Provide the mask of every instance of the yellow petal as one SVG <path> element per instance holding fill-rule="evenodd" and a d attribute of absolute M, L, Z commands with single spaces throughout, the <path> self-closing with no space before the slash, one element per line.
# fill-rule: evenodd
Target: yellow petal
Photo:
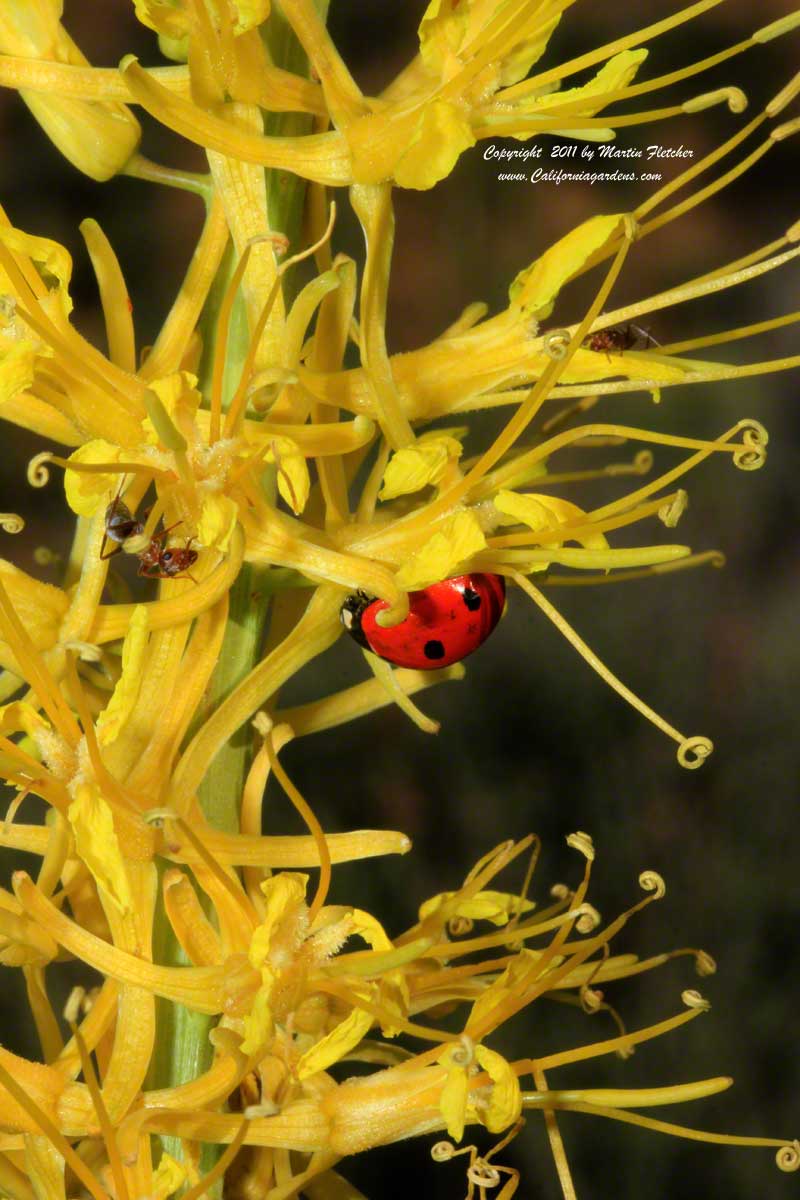
<path fill-rule="evenodd" d="M 553 245 L 536 261 L 517 275 L 509 290 L 510 303 L 525 315 L 534 315 L 545 319 L 552 311 L 555 299 L 560 289 L 583 265 L 594 253 L 603 248 L 622 226 L 624 218 L 618 214 L 590 218 Z"/>
<path fill-rule="evenodd" d="M 197 388 L 197 377 L 187 371 L 180 371 L 167 376 L 155 379 L 148 385 L 161 402 L 170 420 L 187 440 L 191 440 L 193 434 L 192 423 L 202 398 Z M 146 439 L 151 445 L 160 445 L 162 440 L 148 416 L 143 423 Z"/>
<path fill-rule="evenodd" d="M 274 1033 L 274 1022 L 270 1002 L 274 978 L 271 972 L 266 969 L 263 973 L 269 980 L 257 991 L 251 1012 L 244 1020 L 244 1029 L 245 1035 L 240 1048 L 243 1053 L 248 1055 L 255 1054 L 267 1046 Z"/>
<path fill-rule="evenodd" d="M 295 514 L 300 514 L 304 510 L 310 490 L 310 478 L 305 458 L 297 444 L 288 437 L 273 437 L 270 443 L 270 449 L 265 458 L 265 462 L 277 464 L 278 486 L 279 493 Z"/>
<path fill-rule="evenodd" d="M 533 974 L 538 969 L 539 955 L 522 948 L 500 975 L 478 998 L 473 1004 L 467 1025 L 467 1030 L 482 1024 L 498 1006 L 502 1005 L 522 979 Z"/>
<path fill-rule="evenodd" d="M 187 4 L 166 0 L 134 0 L 135 12 L 137 17 L 142 24 L 168 38 L 177 40 L 185 37 L 193 30 Z M 270 12 L 270 0 L 235 0 L 227 5 L 233 18 L 233 26 L 236 33 L 241 33 L 265 21 Z"/>
<path fill-rule="evenodd" d="M 224 553 L 228 551 L 238 516 L 238 507 L 230 497 L 215 492 L 205 497 L 202 504 L 200 516 L 197 527 L 197 538 L 203 546 L 215 548 Z"/>
<path fill-rule="evenodd" d="M 641 64 L 648 56 L 647 49 L 625 50 L 616 55 L 605 64 L 593 79 L 583 86 L 552 93 L 546 96 L 537 98 L 534 105 L 536 112 L 578 100 L 587 100 L 586 106 L 580 115 L 593 116 L 606 102 L 606 95 L 624 87 L 632 80 Z M 553 131 L 565 135 L 582 136 L 576 125 L 565 124 L 564 130 Z"/>
<path fill-rule="evenodd" d="M 263 967 L 267 959 L 275 931 L 287 915 L 296 913 L 300 906 L 304 906 L 308 876 L 301 873 L 291 872 L 282 872 L 262 882 L 260 886 L 265 899 L 266 911 L 264 921 L 254 930 L 249 950 L 249 958 L 251 965 L 258 969 Z"/>
<path fill-rule="evenodd" d="M 373 1016 L 364 1010 L 355 1007 L 348 1016 L 300 1058 L 296 1066 L 297 1079 L 303 1080 L 327 1068 L 342 1058 L 362 1040 L 373 1023 Z"/>
<path fill-rule="evenodd" d="M 434 435 L 419 439 L 416 444 L 397 451 L 390 460 L 384 473 L 383 486 L 379 494 L 380 500 L 387 500 L 417 491 L 426 486 L 440 481 L 449 463 L 459 458 L 463 448 L 456 439 L 447 435 Z"/>
<path fill-rule="evenodd" d="M 0 242 L 15 254 L 29 258 L 32 263 L 50 290 L 58 293 L 64 316 L 68 315 L 72 308 L 72 304 L 68 291 L 72 270 L 72 260 L 67 250 L 58 243 L 47 238 L 35 236 L 13 227 L 0 225 Z"/>
<path fill-rule="evenodd" d="M 98 886 L 123 914 L 133 911 L 131 888 L 113 821 L 111 808 L 97 788 L 85 783 L 77 786 L 75 798 L 68 808 L 68 818 L 72 827 L 78 854 L 89 869 Z"/>
<path fill-rule="evenodd" d="M 35 741 L 38 733 L 50 730 L 50 725 L 31 704 L 23 701 L 17 701 L 0 707 L 0 732 L 6 735 L 22 731 Z"/>
<path fill-rule="evenodd" d="M 6 346 L 0 337 L 0 405 L 12 399 L 22 391 L 27 390 L 32 385 L 37 353 L 37 347 L 32 341 L 24 340 L 14 342 Z"/>
<path fill-rule="evenodd" d="M 153 1174 L 151 1193 L 153 1200 L 166 1200 L 188 1182 L 188 1175 L 185 1167 L 166 1152 L 162 1152 L 158 1167 Z"/>
<path fill-rule="evenodd" d="M 352 926 L 352 932 L 362 937 L 374 950 L 393 950 L 393 944 L 380 923 L 368 912 L 358 909 L 353 909 L 351 914 Z"/>
<path fill-rule="evenodd" d="M 105 746 L 115 741 L 124 727 L 138 699 L 148 641 L 148 610 L 146 605 L 136 605 L 131 619 L 128 632 L 123 642 L 122 657 L 122 671 L 106 708 L 100 715 L 97 722 L 97 735 L 99 743 Z"/>
<path fill-rule="evenodd" d="M 571 502 L 547 495 L 521 494 L 506 490 L 500 490 L 494 500 L 495 507 L 502 513 L 509 515 L 515 523 L 524 523 L 536 532 L 555 529 L 567 523 L 575 524 L 584 522 L 588 519 L 585 511 Z M 566 529 L 564 541 L 574 540 L 588 549 L 607 549 L 609 545 L 607 540 L 601 532 L 585 534 L 578 538 L 573 538 Z"/>
<path fill-rule="evenodd" d="M 60 588 L 40 582 L 6 561 L 0 558 L 0 572 L 3 584 L 7 591 L 16 612 L 34 646 L 40 650 L 50 649 L 57 642 L 61 623 L 69 607 L 69 598 Z"/>
<path fill-rule="evenodd" d="M 396 577 L 397 585 L 407 590 L 419 589 L 449 577 L 472 556 L 486 547 L 486 540 L 476 516 L 470 510 L 462 510 L 443 522 L 439 529 L 399 570 Z"/>
<path fill-rule="evenodd" d="M 489 1131 L 493 1133 L 501 1132 L 516 1121 L 521 1113 L 522 1102 L 519 1081 L 508 1062 L 499 1054 L 482 1045 L 477 1045 L 475 1049 L 475 1056 L 478 1062 L 489 1074 L 493 1081 L 488 1108 L 481 1115 L 483 1121 Z"/>
<path fill-rule="evenodd" d="M 476 140 L 469 122 L 461 109 L 454 105 L 440 100 L 436 100 L 424 106 L 413 132 L 395 166 L 394 177 L 398 186 L 420 190 L 427 190 L 449 175 L 462 152 L 474 145 Z"/>
<path fill-rule="evenodd" d="M 66 499 L 73 512 L 80 516 L 88 517 L 93 516 L 100 507 L 108 505 L 111 501 L 119 484 L 119 475 L 114 473 L 90 473 L 66 469 L 64 477 Z M 70 457 L 68 461 L 77 463 L 94 464 L 121 461 L 122 452 L 119 447 L 100 439 L 96 439 L 77 449 Z"/>
<path fill-rule="evenodd" d="M 431 0 L 423 15 L 418 30 L 421 57 L 425 65 L 431 73 L 440 76 L 444 74 L 446 65 L 461 47 L 468 26 L 470 5 L 456 0 Z"/>
<path fill-rule="evenodd" d="M 468 1079 L 466 1067 L 452 1063 L 453 1046 L 449 1043 L 439 1057 L 439 1061 L 448 1067 L 448 1074 L 440 1095 L 439 1107 L 446 1124 L 448 1135 L 456 1144 L 462 1140 L 467 1112 L 468 1088 Z"/>
<path fill-rule="evenodd" d="M 513 914 L 528 912 L 536 906 L 532 901 L 520 899 L 518 895 L 487 890 L 460 901 L 453 907 L 448 907 L 448 916 L 460 916 L 475 920 L 487 920 L 497 926 L 504 926 Z M 419 919 L 422 921 L 440 909 L 458 893 L 449 892 L 430 898 L 419 907 Z"/>

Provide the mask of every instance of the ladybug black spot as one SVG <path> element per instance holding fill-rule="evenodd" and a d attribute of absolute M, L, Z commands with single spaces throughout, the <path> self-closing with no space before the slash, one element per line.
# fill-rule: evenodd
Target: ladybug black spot
<path fill-rule="evenodd" d="M 481 606 L 481 597 L 478 592 L 468 587 L 464 589 L 463 596 L 464 603 L 469 611 L 477 611 Z"/>
<path fill-rule="evenodd" d="M 444 647 L 441 641 L 437 640 L 428 640 L 424 646 L 423 651 L 426 658 L 432 660 L 438 660 L 444 657 L 445 653 Z"/>

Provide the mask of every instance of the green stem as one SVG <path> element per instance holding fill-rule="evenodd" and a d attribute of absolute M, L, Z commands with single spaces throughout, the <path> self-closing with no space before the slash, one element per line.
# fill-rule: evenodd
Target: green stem
<path fill-rule="evenodd" d="M 203 708 L 196 716 L 195 728 L 207 718 L 259 661 L 268 626 L 271 594 L 277 587 L 286 586 L 285 572 L 245 565 L 231 590 L 226 634 Z M 174 1087 L 198 1077 L 212 1066 L 214 1052 L 209 1037 L 215 1019 L 190 1011 L 180 1004 L 157 1001 L 157 1032 L 148 1088 Z M 238 831 L 241 794 L 252 757 L 253 735 L 249 725 L 244 725 L 215 757 L 199 790 L 198 799 L 206 819 L 215 828 L 229 832 Z M 305 181 L 281 172 L 266 171 L 269 227 L 286 233 L 295 248 L 299 243 L 305 194 Z M 307 75 L 308 63 L 276 1 L 264 34 L 274 64 Z M 227 342 L 223 393 L 225 406 L 235 390 L 248 349 L 249 333 L 241 294 L 234 305 Z M 207 382 L 216 351 L 216 326 L 220 307 L 235 263 L 230 250 L 222 263 L 201 321 L 205 352 L 200 376 Z M 154 960 L 168 965 L 184 965 L 187 961 L 160 906 L 155 921 L 153 944 Z M 265 132 L 285 135 L 308 133 L 310 118 L 301 114 L 265 114 Z M 205 1143 L 199 1160 L 202 1174 L 211 1169 L 223 1148 Z M 162 1136 L 163 1149 L 179 1160 L 183 1157 L 180 1139 Z M 215 1199 L 222 1196 L 223 1180 L 207 1193 Z M 319 10 L 326 14 L 329 0 L 317 0 Z M 274 468 L 269 470 L 274 487 Z"/>

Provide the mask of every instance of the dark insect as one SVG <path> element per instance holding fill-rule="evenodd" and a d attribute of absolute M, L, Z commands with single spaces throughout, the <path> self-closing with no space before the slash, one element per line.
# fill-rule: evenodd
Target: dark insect
<path fill-rule="evenodd" d="M 146 578 L 167 579 L 181 577 L 197 561 L 198 553 L 190 548 L 193 538 L 189 538 L 183 548 L 168 548 L 165 544 L 167 536 L 178 525 L 174 525 L 154 535 L 146 548 L 137 554 L 139 561 L 138 574 Z M 106 510 L 104 534 L 100 554 L 101 559 L 107 559 L 122 551 L 124 543 L 130 538 L 141 535 L 144 531 L 144 523 L 134 517 L 118 493 Z M 106 549 L 108 543 L 113 543 L 111 550 Z"/>
<path fill-rule="evenodd" d="M 100 555 L 100 559 L 107 559 L 120 552 L 125 541 L 132 537 L 140 535 L 144 529 L 144 524 L 135 518 L 118 493 L 106 510 L 105 517 L 105 526 Z M 107 552 L 106 547 L 109 542 L 113 544 L 111 549 Z"/>
<path fill-rule="evenodd" d="M 604 353 L 610 358 L 612 353 L 619 354 L 637 347 L 645 350 L 658 344 L 648 331 L 632 323 L 626 325 L 612 326 L 592 333 L 583 341 L 583 347 L 598 353 Z"/>
<path fill-rule="evenodd" d="M 138 574 L 143 577 L 157 579 L 171 579 L 187 574 L 192 582 L 196 582 L 188 572 L 189 568 L 197 561 L 198 552 L 190 548 L 193 537 L 188 538 L 184 548 L 170 548 L 165 546 L 166 538 L 176 524 L 153 536 L 148 547 L 138 554 L 139 564 Z"/>

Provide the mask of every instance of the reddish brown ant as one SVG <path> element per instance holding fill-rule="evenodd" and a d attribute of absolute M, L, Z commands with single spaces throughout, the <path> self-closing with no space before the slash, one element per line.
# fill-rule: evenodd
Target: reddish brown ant
<path fill-rule="evenodd" d="M 592 333 L 583 341 L 583 348 L 599 353 L 604 352 L 610 358 L 612 353 L 619 354 L 632 349 L 638 345 L 645 350 L 658 344 L 650 334 L 639 326 L 629 322 L 626 326 L 612 326 Z"/>
<path fill-rule="evenodd" d="M 184 548 L 169 548 L 164 545 L 166 537 L 178 523 L 155 534 L 146 548 L 138 556 L 140 565 L 138 571 L 139 576 L 157 579 L 172 579 L 183 575 L 197 561 L 198 552 L 190 548 L 193 537 L 188 538 Z M 196 582 L 189 574 L 191 581 Z"/>
<path fill-rule="evenodd" d="M 178 523 L 153 535 L 148 546 L 137 554 L 139 561 L 138 574 L 146 578 L 167 579 L 180 577 L 197 561 L 198 553 L 190 548 L 193 538 L 189 538 L 184 548 L 169 548 L 164 544 L 168 535 Z M 124 541 L 144 533 L 144 523 L 133 517 L 128 507 L 122 500 L 119 492 L 106 510 L 104 534 L 99 558 L 107 559 L 123 550 Z M 114 542 L 112 549 L 106 553 L 107 542 Z"/>

